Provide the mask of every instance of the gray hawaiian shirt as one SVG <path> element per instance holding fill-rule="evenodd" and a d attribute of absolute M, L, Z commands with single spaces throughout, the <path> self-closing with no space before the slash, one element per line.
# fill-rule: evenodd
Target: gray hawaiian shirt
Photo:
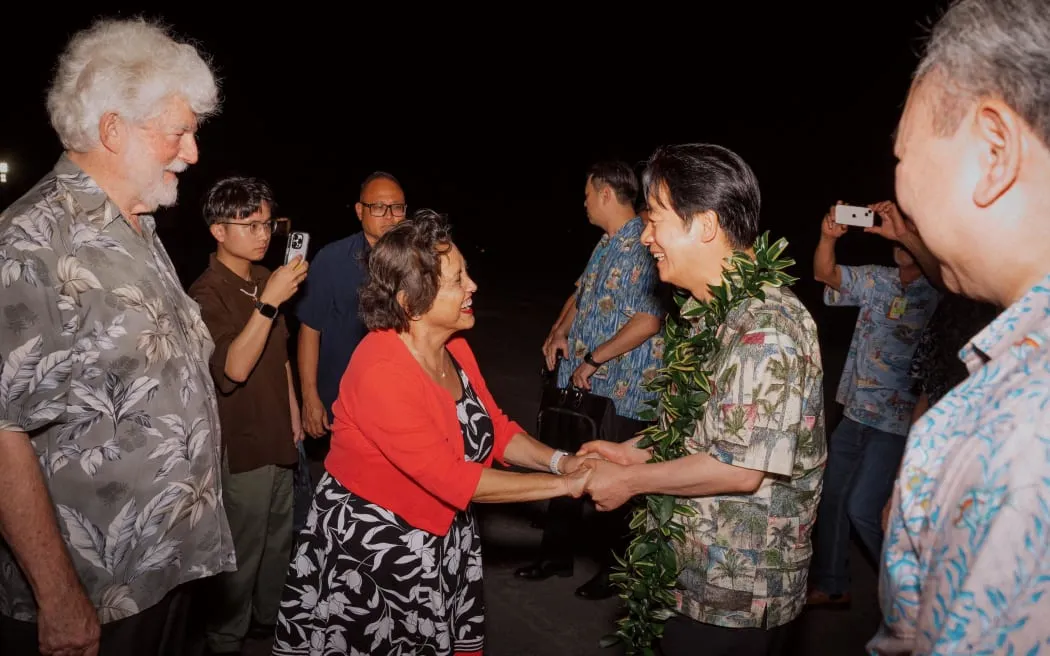
<path fill-rule="evenodd" d="M 220 435 L 215 393 L 206 363 L 214 347 L 196 304 L 183 291 L 150 216 L 140 216 L 140 236 L 96 183 L 64 155 L 51 172 L 0 217 L 0 430 L 27 432 L 37 452 L 69 553 L 103 623 L 121 619 L 151 607 L 181 583 L 235 569 L 232 541 L 220 494 Z M 0 613 L 20 620 L 35 621 L 35 598 L 6 544 L 0 541 Z"/>

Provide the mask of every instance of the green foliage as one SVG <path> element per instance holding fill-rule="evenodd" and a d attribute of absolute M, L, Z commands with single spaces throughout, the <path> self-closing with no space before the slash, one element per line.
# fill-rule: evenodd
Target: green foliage
<path fill-rule="evenodd" d="M 795 263 L 791 258 L 780 258 L 788 244 L 783 238 L 769 246 L 767 232 L 755 240 L 753 257 L 743 252 L 735 252 L 730 258 L 720 286 L 710 288 L 711 298 L 703 303 L 687 303 L 690 294 L 679 290 L 674 297 L 679 309 L 678 316 L 668 315 L 665 327 L 664 364 L 647 388 L 660 394 L 646 414 L 658 422 L 645 431 L 639 447 L 652 447 L 652 462 L 668 461 L 687 455 L 686 443 L 704 417 L 705 408 L 712 389 L 709 364 L 721 345 L 716 333 L 731 310 L 751 298 L 764 299 L 763 288 L 790 285 L 796 281 L 784 271 Z M 692 508 L 670 495 L 650 495 L 635 501 L 637 505 L 630 526 L 635 535 L 623 559 L 617 558 L 618 567 L 611 577 L 626 605 L 627 615 L 618 621 L 618 631 L 602 640 L 603 647 L 623 643 L 629 655 L 655 655 L 654 644 L 662 634 L 664 622 L 675 613 L 675 590 L 679 571 L 674 544 L 684 542 L 686 530 L 680 518 L 694 514 Z"/>

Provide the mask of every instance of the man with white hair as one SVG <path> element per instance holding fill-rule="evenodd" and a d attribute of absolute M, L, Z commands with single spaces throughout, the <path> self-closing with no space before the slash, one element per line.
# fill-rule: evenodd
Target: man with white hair
<path fill-rule="evenodd" d="M 52 123 L 66 150 L 51 172 L 0 217 L 0 390 L 0 654 L 188 654 L 189 582 L 236 568 L 230 531 L 221 502 L 219 421 L 208 361 L 214 346 L 196 305 L 184 293 L 149 212 L 176 203 L 178 173 L 197 161 L 197 121 L 217 109 L 217 87 L 211 70 L 192 45 L 175 41 L 160 27 L 136 21 L 102 21 L 75 36 L 61 56 L 47 102 Z"/>
<path fill-rule="evenodd" d="M 951 291 L 1007 308 L 959 352 L 971 373 L 913 425 L 895 491 L 884 551 L 881 584 L 883 626 L 868 647 L 874 654 L 1045 654 L 1050 637 L 1050 391 L 1050 15 L 1045 0 L 963 0 L 954 4 L 935 26 L 906 103 L 896 139 L 896 193 L 902 209 L 913 220 L 929 250 L 941 263 L 942 278 Z"/>

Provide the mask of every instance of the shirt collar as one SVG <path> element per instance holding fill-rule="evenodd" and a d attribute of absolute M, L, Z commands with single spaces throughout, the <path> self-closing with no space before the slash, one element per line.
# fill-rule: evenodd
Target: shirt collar
<path fill-rule="evenodd" d="M 71 212 L 74 222 L 86 222 L 100 231 L 104 230 L 117 219 L 125 218 L 117 206 L 99 186 L 95 180 L 69 158 L 67 154 L 63 153 L 53 169 L 58 184 L 66 191 L 74 206 Z M 152 217 L 141 215 L 139 223 L 147 223 L 152 221 Z M 140 221 L 145 218 L 149 220 L 144 222 Z"/>
<path fill-rule="evenodd" d="M 971 373 L 988 362 L 999 358 L 1014 348 L 1023 348 L 1030 342 L 1038 339 L 1031 334 L 1050 323 L 1050 273 L 1022 297 L 1003 312 L 969 342 L 959 353 L 959 358 L 964 362 Z"/>
<path fill-rule="evenodd" d="M 209 269 L 213 271 L 224 284 L 228 284 L 243 292 L 249 296 L 257 296 L 260 290 L 260 278 L 256 266 L 251 268 L 251 281 L 245 280 L 236 274 L 217 258 L 216 254 L 212 253 L 209 257 Z"/>

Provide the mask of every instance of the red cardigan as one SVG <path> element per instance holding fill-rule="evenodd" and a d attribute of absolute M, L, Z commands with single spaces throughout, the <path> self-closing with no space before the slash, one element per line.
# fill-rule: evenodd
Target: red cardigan
<path fill-rule="evenodd" d="M 464 441 L 452 396 L 424 371 L 394 331 L 372 331 L 359 343 L 341 380 L 339 393 L 333 407 L 334 420 L 330 451 L 325 461 L 326 470 L 349 491 L 398 515 L 415 527 L 437 535 L 446 535 L 456 511 L 466 509 L 475 491 L 484 467 L 490 467 L 494 457 L 504 463 L 503 454 L 511 438 L 523 429 L 504 415 L 489 392 L 472 351 L 461 336 L 450 340 L 447 346 L 490 415 L 494 426 L 494 449 L 486 461 L 477 463 L 464 460 Z"/>

